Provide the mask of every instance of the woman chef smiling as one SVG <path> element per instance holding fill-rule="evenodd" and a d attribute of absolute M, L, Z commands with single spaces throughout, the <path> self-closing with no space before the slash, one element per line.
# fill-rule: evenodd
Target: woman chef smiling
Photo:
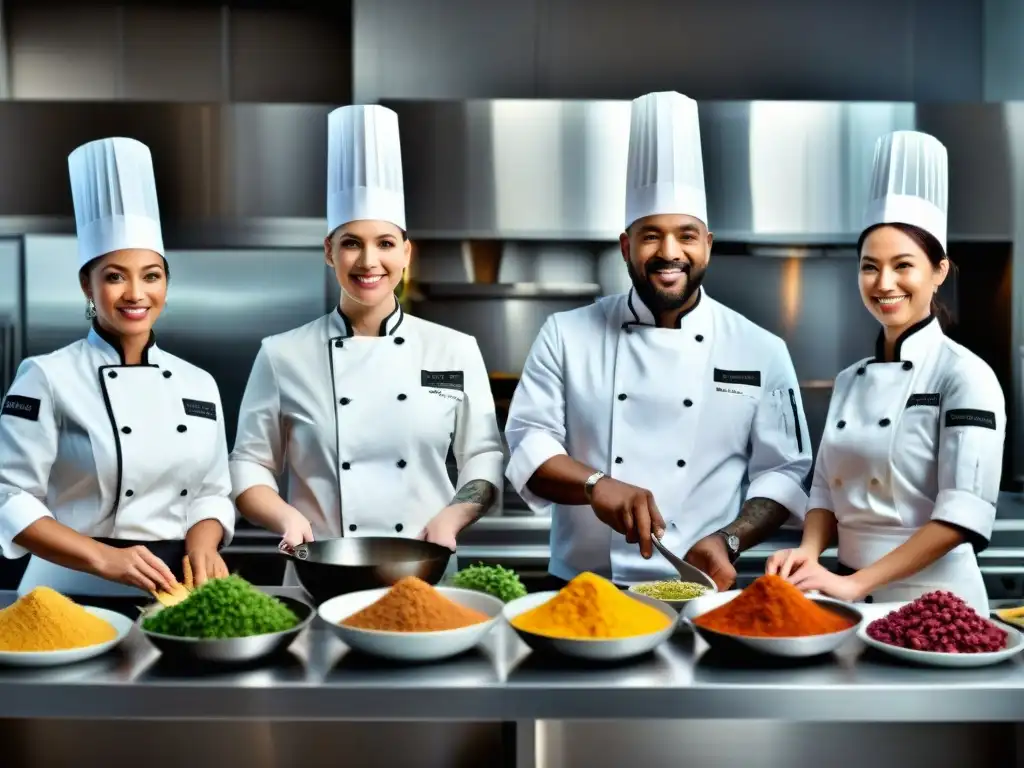
<path fill-rule="evenodd" d="M 328 235 L 324 242 L 325 260 L 335 273 L 343 295 L 337 310 L 300 328 L 263 340 L 241 406 L 237 436 L 230 463 L 238 510 L 250 520 L 283 535 L 282 546 L 294 546 L 304 541 L 349 535 L 418 537 L 455 549 L 457 533 L 488 509 L 501 485 L 503 458 L 489 379 L 475 338 L 404 314 L 394 292 L 409 264 L 411 245 L 405 234 L 404 194 L 397 114 L 385 107 L 356 105 L 337 109 L 328 116 Z M 445 460 L 451 446 L 458 464 L 457 494 L 449 478 Z M 280 494 L 277 478 L 287 470 L 287 489 Z"/>
<path fill-rule="evenodd" d="M 172 588 L 187 553 L 197 582 L 228 573 L 217 549 L 233 534 L 235 514 L 230 498 L 230 478 L 218 387 L 209 374 L 157 348 L 151 328 L 164 307 L 168 281 L 151 156 L 146 146 L 132 139 L 112 138 L 87 143 L 70 154 L 69 165 L 77 228 L 81 286 L 87 298 L 87 317 L 94 319 L 87 337 L 59 350 L 23 361 L 0 412 L 0 547 L 9 559 L 33 553 L 18 592 L 45 585 L 67 594 L 106 596 Z"/>
<path fill-rule="evenodd" d="M 861 297 L 882 326 L 874 357 L 858 363 L 838 375 L 817 460 L 800 548 L 774 554 L 766 567 L 806 590 L 817 590 L 846 600 L 909 601 L 936 589 L 952 591 L 985 616 L 990 608 L 975 551 L 986 546 L 993 526 L 1000 479 L 1006 419 L 1004 395 L 992 370 L 981 359 L 945 336 L 936 316 L 933 297 L 948 274 L 950 263 L 946 255 L 947 157 L 944 145 L 928 134 L 898 131 L 878 141 L 866 227 L 859 241 Z M 818 557 L 837 533 L 841 575 L 832 574 L 818 563 Z"/>

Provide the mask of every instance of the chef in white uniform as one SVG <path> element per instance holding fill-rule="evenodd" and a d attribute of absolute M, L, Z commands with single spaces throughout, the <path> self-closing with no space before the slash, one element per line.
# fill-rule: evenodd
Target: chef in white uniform
<path fill-rule="evenodd" d="M 21 594 L 43 584 L 69 595 L 101 596 L 144 595 L 141 590 L 168 589 L 182 578 L 183 557 L 188 554 L 197 582 L 228 574 L 218 551 L 233 535 L 235 512 L 231 501 L 226 440 L 218 386 L 209 374 L 157 347 L 151 330 L 165 303 L 168 279 L 151 157 L 148 147 L 130 138 L 108 138 L 85 144 L 69 155 L 69 168 L 77 226 L 80 279 L 92 325 L 86 337 L 59 350 L 22 361 L 0 413 L 0 547 L 8 559 L 32 554 L 19 588 Z"/>
<path fill-rule="evenodd" d="M 663 544 L 712 576 L 722 589 L 734 583 L 737 554 L 768 536 L 805 504 L 811 457 L 797 379 L 784 341 L 712 299 L 699 285 L 711 258 L 697 104 L 679 93 L 653 93 L 633 102 L 628 158 L 625 233 L 619 237 L 622 254 L 634 286 L 627 294 L 605 297 L 587 307 L 551 315 L 535 340 L 510 407 L 505 433 L 511 453 L 507 475 L 516 490 L 538 512 L 552 505 L 550 572 L 557 582 L 591 570 L 622 584 L 676 576 L 666 559 L 652 555 L 650 536 L 660 534 Z"/>
<path fill-rule="evenodd" d="M 816 463 L 800 548 L 774 554 L 767 571 L 782 574 L 804 590 L 817 590 L 845 600 L 910 601 L 932 590 L 951 590 L 985 616 L 990 606 L 975 552 L 987 546 L 995 518 L 1006 423 L 1004 394 L 989 365 L 944 334 L 933 297 L 951 269 L 946 253 L 948 183 L 946 148 L 927 133 L 900 131 L 881 138 L 877 144 L 865 229 L 858 244 L 861 300 L 882 325 L 874 354 L 838 374 Z M 841 575 L 832 573 L 818 563 L 818 556 L 837 537 Z"/>
<path fill-rule="evenodd" d="M 299 328 L 263 340 L 243 398 L 236 440 L 230 459 L 233 489 L 240 513 L 253 522 L 281 534 L 284 549 L 305 541 L 350 536 L 419 537 L 455 550 L 457 534 L 490 507 L 501 485 L 503 457 L 490 382 L 475 338 L 405 314 L 394 294 L 410 261 L 411 242 L 407 239 L 398 116 L 385 107 L 354 105 L 332 111 L 328 124 L 328 234 L 324 242 L 326 263 L 335 271 L 341 290 L 341 304 L 329 314 Z M 458 464 L 458 482 L 453 487 L 445 464 L 451 448 Z"/>

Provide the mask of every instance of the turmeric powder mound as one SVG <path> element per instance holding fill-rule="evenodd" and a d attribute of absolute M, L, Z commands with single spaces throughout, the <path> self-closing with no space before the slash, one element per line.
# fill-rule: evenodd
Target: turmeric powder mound
<path fill-rule="evenodd" d="M 37 587 L 0 612 L 0 651 L 31 652 L 75 649 L 103 643 L 115 639 L 117 631 L 110 623 L 92 614 L 66 597 L 48 587 Z"/>
<path fill-rule="evenodd" d="M 489 616 L 459 604 L 449 599 L 425 582 L 415 577 L 407 577 L 397 581 L 385 595 L 369 606 L 341 621 L 342 626 L 371 630 L 405 632 L 428 632 L 458 629 L 491 620 Z"/>
<path fill-rule="evenodd" d="M 710 630 L 726 634 L 750 637 L 799 637 L 828 634 L 842 631 L 851 627 L 853 622 L 819 605 L 807 597 L 796 587 L 777 575 L 763 575 L 753 582 L 731 601 L 694 619 L 695 624 Z"/>
<path fill-rule="evenodd" d="M 592 573 L 584 572 L 573 579 L 549 601 L 516 617 L 511 623 L 518 629 L 540 635 L 566 639 L 600 639 L 621 638 L 655 633 L 667 629 L 672 620 L 656 609 L 623 593 L 612 583 Z"/>

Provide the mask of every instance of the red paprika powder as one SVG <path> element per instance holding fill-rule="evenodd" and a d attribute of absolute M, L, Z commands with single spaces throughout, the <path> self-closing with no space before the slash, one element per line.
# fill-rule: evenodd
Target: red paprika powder
<path fill-rule="evenodd" d="M 754 637 L 797 637 L 827 634 L 846 630 L 854 624 L 848 619 L 820 606 L 802 594 L 800 590 L 778 575 L 765 575 L 756 580 L 731 601 L 694 619 L 694 623 L 709 630 L 727 634 Z"/>

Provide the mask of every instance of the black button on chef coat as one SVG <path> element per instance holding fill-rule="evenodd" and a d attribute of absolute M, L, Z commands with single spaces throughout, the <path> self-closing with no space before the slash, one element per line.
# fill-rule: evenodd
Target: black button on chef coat
<path fill-rule="evenodd" d="M 132 431 L 130 427 L 126 426 L 121 428 L 121 430 L 123 434 L 131 434 Z"/>
<path fill-rule="evenodd" d="M 179 433 L 183 433 L 187 431 L 187 426 L 182 424 L 177 426 L 177 430 Z"/>
<path fill-rule="evenodd" d="M 349 470 L 351 466 L 349 462 L 343 462 L 341 466 L 343 470 Z"/>
<path fill-rule="evenodd" d="M 395 525 L 395 528 L 396 532 L 401 532 L 404 528 L 403 524 L 399 523 Z"/>

